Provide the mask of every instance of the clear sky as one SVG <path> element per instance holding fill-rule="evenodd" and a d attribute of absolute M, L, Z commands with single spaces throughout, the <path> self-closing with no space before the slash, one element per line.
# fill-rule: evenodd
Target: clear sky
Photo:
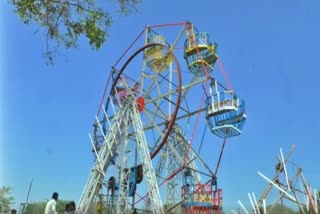
<path fill-rule="evenodd" d="M 219 173 L 219 183 L 224 191 L 224 207 L 228 210 L 238 207 L 237 200 L 241 200 L 248 204 L 247 192 L 254 192 L 259 198 L 267 184 L 258 176 L 257 171 L 261 171 L 266 175 L 272 177 L 274 173 L 274 165 L 281 146 L 286 154 L 294 143 L 296 148 L 291 161 L 303 168 L 307 180 L 314 188 L 319 188 L 320 172 L 317 157 L 320 149 L 318 135 L 320 130 L 318 104 L 319 83 L 320 15 L 320 2 L 315 0 L 285 0 L 281 1 L 271 0 L 216 1 L 206 0 L 190 1 L 142 1 L 139 12 L 126 17 L 115 16 L 108 42 L 96 53 L 82 39 L 77 50 L 59 53 L 54 66 L 46 66 L 42 54 L 45 49 L 44 37 L 40 34 L 35 34 L 36 27 L 32 25 L 26 27 L 12 11 L 12 7 L 5 1 L 0 1 L 0 70 L 0 184 L 14 187 L 13 194 L 17 204 L 25 201 L 29 183 L 33 177 L 34 182 L 30 197 L 31 201 L 47 200 L 54 191 L 58 191 L 63 199 L 78 201 L 88 177 L 93 161 L 88 133 L 92 131 L 92 125 L 110 69 L 117 59 L 146 24 L 153 24 L 190 21 L 198 28 L 209 33 L 219 45 L 219 54 L 235 91 L 246 100 L 248 119 L 242 135 L 227 142 Z M 221 142 L 216 136 L 209 136 L 202 154 L 213 168 L 218 157 L 211 157 L 211 149 L 216 151 L 220 150 Z M 289 163 L 288 168 L 294 170 L 294 165 Z"/>

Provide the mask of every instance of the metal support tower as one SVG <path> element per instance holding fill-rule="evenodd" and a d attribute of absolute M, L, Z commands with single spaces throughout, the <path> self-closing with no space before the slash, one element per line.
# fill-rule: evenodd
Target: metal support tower
<path fill-rule="evenodd" d="M 195 160 L 199 157 L 192 148 L 189 148 L 189 143 L 184 137 L 181 127 L 176 124 L 173 128 L 167 143 L 162 150 L 160 154 L 160 158 L 157 163 L 156 167 L 157 181 L 159 184 L 164 179 L 163 176 L 167 177 L 174 173 L 179 168 L 184 165 L 192 170 L 193 179 L 197 184 L 201 183 L 201 179 L 200 175 L 197 171 L 197 168 Z M 172 206 L 181 201 L 181 188 L 183 184 L 183 178 L 181 174 L 184 171 L 181 171 L 178 175 L 173 177 L 166 182 L 165 195 L 165 205 L 168 210 Z M 150 198 L 148 197 L 147 201 L 144 208 L 146 210 L 150 210 L 149 202 Z M 179 207 L 173 209 L 174 213 L 179 213 Z M 167 170 L 164 172 L 163 170 Z"/>
<path fill-rule="evenodd" d="M 148 193 L 150 200 L 151 205 L 151 209 L 153 213 L 160 213 L 158 214 L 164 213 L 160 196 L 160 193 L 158 187 L 155 173 L 153 168 L 149 151 L 147 142 L 146 137 L 144 133 L 142 124 L 135 100 L 128 98 L 131 107 L 127 113 L 129 114 L 132 122 L 133 133 L 135 134 L 135 138 L 140 156 L 143 161 L 142 165 L 144 172 L 144 178 L 146 181 L 148 189 Z"/>
<path fill-rule="evenodd" d="M 176 144 L 177 143 L 176 147 L 177 146 L 180 156 L 185 159 L 182 159 L 186 165 L 188 167 L 193 170 L 192 176 L 195 183 L 199 184 L 201 183 L 201 179 L 200 175 L 197 171 L 198 169 L 195 160 L 197 156 L 194 151 L 189 144 L 189 142 L 185 139 L 184 134 L 181 128 L 177 125 L 176 124 L 173 128 L 173 133 Z"/>
<path fill-rule="evenodd" d="M 98 193 L 99 189 L 102 187 L 105 176 L 105 172 L 107 171 L 109 165 L 114 154 L 117 150 L 121 141 L 121 130 L 124 125 L 128 119 L 127 120 L 126 113 L 127 109 L 126 105 L 125 107 L 119 109 L 115 114 L 109 131 L 107 135 L 103 135 L 104 141 L 100 150 L 99 151 L 97 158 L 90 175 L 86 186 L 85 187 L 78 204 L 77 213 L 80 214 L 87 214 L 90 207 L 93 203 L 95 197 Z M 107 115 L 104 116 L 107 118 Z"/>
<path fill-rule="evenodd" d="M 107 169 L 111 162 L 112 157 L 115 155 L 119 155 L 120 166 L 119 181 L 119 188 L 115 209 L 112 209 L 112 213 L 123 214 L 127 206 L 129 186 L 129 170 L 128 165 L 129 153 L 125 152 L 128 150 L 128 142 L 132 140 L 136 142 L 141 160 L 143 160 L 144 178 L 146 182 L 151 200 L 151 209 L 153 213 L 164 213 L 155 174 L 153 169 L 150 155 L 140 116 L 137 107 L 135 99 L 131 96 L 128 96 L 122 104 L 118 111 L 114 115 L 110 129 L 107 135 L 103 136 L 105 140 L 99 152 L 97 159 L 90 176 L 87 184 L 81 197 L 77 211 L 78 214 L 83 214 L 88 213 L 89 208 L 93 204 L 94 198 L 97 194 L 103 183 Z"/>

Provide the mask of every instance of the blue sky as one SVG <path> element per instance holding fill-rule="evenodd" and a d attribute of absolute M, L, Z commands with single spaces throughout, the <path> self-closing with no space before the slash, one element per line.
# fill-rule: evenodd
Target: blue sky
<path fill-rule="evenodd" d="M 42 54 L 45 49 L 45 42 L 41 34 L 35 34 L 36 26 L 25 26 L 14 13 L 8 3 L 1 1 L 0 28 L 1 67 L 0 82 L 1 97 L 0 102 L 0 162 L 0 185 L 8 185 L 14 187 L 13 195 L 18 203 L 25 201 L 28 185 L 33 177 L 34 183 L 30 199 L 36 201 L 48 199 L 54 191 L 58 191 L 63 199 L 78 200 L 86 182 L 93 163 L 88 133 L 92 131 L 92 124 L 111 67 L 146 24 L 153 24 L 191 21 L 199 30 L 208 32 L 219 45 L 219 55 L 235 91 L 246 100 L 248 119 L 242 135 L 227 142 L 219 173 L 219 182 L 224 191 L 224 206 L 227 210 L 237 207 L 238 198 L 248 204 L 247 192 L 254 192 L 259 198 L 267 184 L 257 174 L 258 170 L 271 177 L 274 173 L 274 166 L 280 146 L 287 153 L 293 143 L 297 146 L 291 160 L 303 168 L 305 177 L 311 185 L 316 188 L 320 179 L 319 167 L 316 160 L 319 150 L 318 138 L 320 113 L 317 108 L 320 103 L 318 96 L 320 33 L 319 25 L 320 17 L 320 3 L 315 0 L 256 1 L 252 0 L 236 1 L 173 1 L 165 0 L 161 1 L 142 1 L 139 12 L 126 17 L 115 16 L 108 40 L 98 52 L 92 51 L 85 41 L 81 40 L 78 49 L 61 52 L 53 66 L 46 66 Z M 218 156 L 212 157 L 210 150 L 219 151 L 222 141 L 215 136 L 207 134 L 203 155 L 213 169 Z M 293 169 L 293 164 L 287 167 Z"/>

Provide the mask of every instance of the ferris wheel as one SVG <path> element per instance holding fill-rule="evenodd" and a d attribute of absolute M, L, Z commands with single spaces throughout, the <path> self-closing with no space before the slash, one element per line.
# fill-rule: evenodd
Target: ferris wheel
<path fill-rule="evenodd" d="M 217 44 L 211 41 L 208 33 L 200 32 L 189 22 L 178 23 L 150 26 L 146 26 L 111 69 L 110 76 L 94 124 L 93 134 L 90 138 L 95 156 L 95 162 L 88 181 L 79 202 L 77 213 L 88 213 L 91 209 L 99 213 L 219 213 L 222 209 L 222 191 L 217 184 L 217 173 L 223 152 L 223 148 L 227 138 L 240 135 L 246 118 L 245 105 L 243 100 L 239 99 L 234 91 L 225 87 L 211 75 L 217 63 L 222 66 L 217 54 Z M 196 149 L 193 143 L 202 132 L 204 125 L 209 127 L 211 133 L 220 138 L 224 139 L 217 165 L 214 172 Z M 204 176 L 209 178 L 203 182 Z"/>

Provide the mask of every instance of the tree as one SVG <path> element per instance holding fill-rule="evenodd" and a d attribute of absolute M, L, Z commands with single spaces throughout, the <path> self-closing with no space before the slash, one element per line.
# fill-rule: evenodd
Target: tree
<path fill-rule="evenodd" d="M 8 0 L 14 5 L 15 11 L 21 18 L 24 23 L 27 24 L 34 22 L 39 26 L 38 30 L 43 30 L 45 33 L 46 49 L 45 54 L 51 64 L 53 61 L 54 54 L 59 47 L 70 48 L 76 47 L 78 40 L 81 35 L 84 35 L 89 41 L 90 46 L 97 50 L 98 50 L 105 41 L 108 35 L 108 30 L 112 22 L 112 18 L 109 12 L 104 7 L 97 4 L 95 0 Z M 136 10 L 140 0 L 116 0 L 116 4 L 120 9 L 120 14 L 127 16 L 132 10 Z"/>
<path fill-rule="evenodd" d="M 297 212 L 291 208 L 287 207 L 289 206 L 283 205 L 283 206 L 280 204 L 276 204 L 273 206 L 274 205 L 269 205 L 266 207 L 268 212 L 268 213 L 273 214 L 280 214 L 278 213 L 285 214 L 294 214 Z M 261 213 L 263 213 L 263 209 L 261 207 L 260 212 Z M 271 209 L 272 207 L 272 211 Z"/>
<path fill-rule="evenodd" d="M 7 186 L 4 186 L 0 188 L 0 205 L 3 213 L 9 212 L 10 211 L 10 207 L 12 203 L 13 205 L 14 199 L 11 195 L 12 188 Z"/>
<path fill-rule="evenodd" d="M 24 214 L 42 214 L 44 213 L 47 201 L 39 201 L 41 202 L 36 202 L 28 204 L 26 211 Z M 58 212 L 59 213 L 63 213 L 65 209 L 66 204 L 69 203 L 70 203 L 70 201 L 64 200 L 58 200 L 57 203 L 56 209 Z"/>

